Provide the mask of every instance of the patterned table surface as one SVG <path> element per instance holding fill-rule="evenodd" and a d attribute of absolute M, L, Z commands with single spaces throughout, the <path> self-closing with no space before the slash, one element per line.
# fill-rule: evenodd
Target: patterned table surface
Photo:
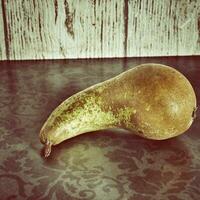
<path fill-rule="evenodd" d="M 113 129 L 84 134 L 64 142 L 54 148 L 50 157 L 46 159 L 42 156 L 42 145 L 39 141 L 38 134 L 43 123 L 54 108 L 65 99 L 75 93 L 87 87 L 112 77 L 127 69 L 142 63 L 152 62 L 161 63 L 173 66 L 183 73 L 191 82 L 195 90 L 198 101 L 200 97 L 200 57 L 167 57 L 163 58 L 112 59 L 100 60 L 76 60 L 5 62 L 0 62 L 0 199 L 23 199 L 33 200 L 44 199 L 69 199 L 76 200 L 80 199 L 111 200 L 199 200 L 200 196 L 200 128 L 199 109 L 197 113 L 197 117 L 191 128 L 184 134 L 175 138 L 164 141 L 158 141 L 146 140 L 126 131 Z"/>

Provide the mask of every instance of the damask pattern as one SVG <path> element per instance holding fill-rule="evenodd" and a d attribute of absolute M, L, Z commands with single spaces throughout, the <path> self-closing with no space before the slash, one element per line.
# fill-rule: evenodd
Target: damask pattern
<path fill-rule="evenodd" d="M 46 61 L 0 62 L 0 168 L 0 199 L 35 200 L 41 200 L 56 199 L 63 200 L 67 199 L 78 200 L 161 200 L 200 200 L 200 161 L 199 157 L 200 149 L 200 128 L 199 109 L 197 113 L 197 118 L 187 133 L 175 138 L 163 141 L 146 140 L 124 130 L 113 129 L 84 134 L 64 142 L 53 148 L 51 156 L 45 160 L 43 156 L 42 145 L 39 141 L 38 134 L 43 123 L 54 108 L 65 99 L 75 93 L 89 86 L 112 77 L 129 68 L 145 62 L 156 62 L 174 66 L 190 80 L 195 90 L 198 100 L 200 96 L 200 81 L 199 77 L 200 71 L 200 57 L 183 57 L 179 58 L 168 58 L 130 59 L 126 60 L 116 59 L 108 60 Z"/>

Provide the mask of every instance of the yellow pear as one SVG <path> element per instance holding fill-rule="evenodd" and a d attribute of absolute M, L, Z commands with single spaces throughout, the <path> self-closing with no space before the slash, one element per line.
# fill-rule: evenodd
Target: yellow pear
<path fill-rule="evenodd" d="M 181 134 L 187 130 L 191 125 L 193 121 L 196 108 L 196 97 L 193 89 L 189 81 L 179 72 L 173 68 L 164 65 L 151 63 L 140 65 L 122 73 L 115 77 L 90 87 L 70 97 L 60 104 L 51 114 L 43 126 L 40 132 L 40 140 L 45 146 L 45 157 L 50 155 L 52 145 L 57 145 L 63 141 L 81 134 L 98 130 L 110 128 L 121 128 L 129 130 L 140 136 L 150 139 L 161 140 L 170 138 Z"/>

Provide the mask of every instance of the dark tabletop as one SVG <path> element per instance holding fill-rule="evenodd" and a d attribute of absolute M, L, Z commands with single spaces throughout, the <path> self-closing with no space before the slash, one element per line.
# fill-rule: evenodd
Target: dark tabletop
<path fill-rule="evenodd" d="M 186 133 L 175 138 L 163 141 L 154 141 L 141 138 L 127 131 L 113 129 L 84 134 L 64 142 L 54 148 L 50 157 L 46 159 L 42 156 L 42 145 L 39 140 L 38 134 L 41 127 L 53 109 L 69 96 L 87 87 L 110 78 L 130 68 L 142 63 L 153 62 L 166 64 L 176 68 L 188 78 L 193 86 L 198 100 L 200 99 L 200 57 L 167 57 L 163 58 L 144 58 L 92 60 L 68 60 L 44 61 L 0 62 L 0 199 L 30 199 L 34 200 L 43 199 L 69 199 L 122 200 L 200 200 L 200 194 L 200 118 L 200 110 L 197 111 L 197 117 L 192 126 Z"/>

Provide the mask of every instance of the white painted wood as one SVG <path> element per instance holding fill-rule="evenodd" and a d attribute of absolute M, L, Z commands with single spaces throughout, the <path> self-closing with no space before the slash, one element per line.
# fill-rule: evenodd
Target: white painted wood
<path fill-rule="evenodd" d="M 6 11 L 9 23 L 9 33 L 11 38 L 10 49 L 10 59 L 45 59 L 68 58 L 80 58 L 103 57 L 114 57 L 123 56 L 123 30 L 124 26 L 123 15 L 123 2 L 116 0 L 108 1 L 104 0 L 100 1 L 82 0 L 19 0 L 13 1 L 7 0 L 7 4 Z"/>
<path fill-rule="evenodd" d="M 100 3 L 98 1 L 82 0 L 83 1 L 75 0 L 67 0 L 67 5 L 69 6 L 68 15 L 69 19 L 71 16 L 72 25 L 63 26 L 63 24 L 66 24 L 66 7 L 62 6 L 66 4 L 60 3 L 58 5 L 59 10 L 60 10 L 57 24 L 56 25 L 58 31 L 55 32 L 55 36 L 60 42 L 55 45 L 60 44 L 58 47 L 59 49 L 62 44 L 63 57 L 72 58 L 79 58 L 102 57 L 111 57 L 116 56 L 123 55 L 123 36 L 123 4 L 116 0 L 111 1 L 101 0 Z"/>
<path fill-rule="evenodd" d="M 198 20 L 200 20 L 200 0 L 178 0 L 180 1 L 174 0 L 163 1 L 155 0 L 138 0 L 136 1 L 129 1 L 128 24 L 127 56 L 157 56 L 180 55 L 200 55 L 200 27 L 198 28 Z"/>
<path fill-rule="evenodd" d="M 6 59 L 6 48 L 7 50 L 7 57 L 12 60 L 27 59 L 45 59 L 80 58 L 116 57 L 153 56 L 182 55 L 200 55 L 200 0 L 194 0 L 132 0 L 70 0 L 4 0 L 5 10 L 7 22 L 7 33 L 4 38 L 3 23 L 3 18 L 0 19 L 0 39 L 3 41 L 7 38 L 8 43 L 5 49 L 5 42 L 1 42 L 0 51 L 0 60 Z M 1 17 L 3 12 L 0 12 Z"/>
<path fill-rule="evenodd" d="M 0 60 L 5 60 L 7 59 L 6 56 L 5 40 L 4 31 L 4 24 L 3 20 L 2 5 L 2 1 L 0 1 Z"/>

